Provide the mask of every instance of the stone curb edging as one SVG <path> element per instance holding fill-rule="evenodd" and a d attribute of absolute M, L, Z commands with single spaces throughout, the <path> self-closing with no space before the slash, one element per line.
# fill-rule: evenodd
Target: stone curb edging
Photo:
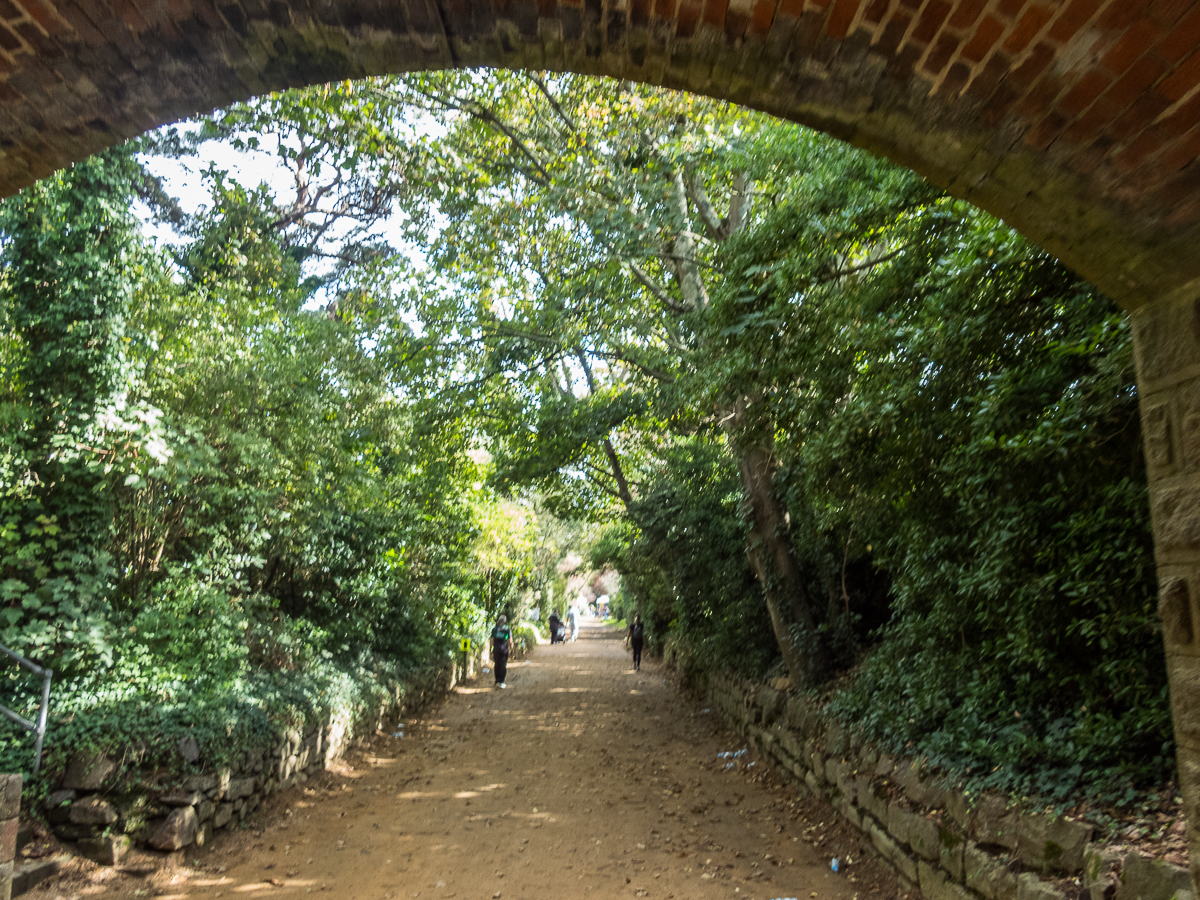
<path fill-rule="evenodd" d="M 179 777 L 168 790 L 157 790 L 135 784 L 114 784 L 115 763 L 102 753 L 80 753 L 71 758 L 59 789 L 46 797 L 43 810 L 57 838 L 75 843 L 82 855 L 106 865 L 115 865 L 134 843 L 170 853 L 191 845 L 204 846 L 217 830 L 239 824 L 271 795 L 307 781 L 396 717 L 414 715 L 440 701 L 455 684 L 453 664 L 449 661 L 402 682 L 376 711 L 334 714 L 303 731 L 293 728 L 278 734 L 271 746 L 243 753 L 240 765 L 215 772 Z M 183 759 L 197 760 L 200 748 L 183 746 L 179 747 Z M 12 850 L 0 867 L 0 886 L 6 871 L 11 881 Z M 16 795 L 19 803 L 21 776 L 0 776 L 17 779 Z M 0 900 L 9 900 L 9 895 L 0 888 Z M 15 841 L 16 811 L 11 835 Z M 0 831 L 0 841 L 7 837 L 7 831 Z"/>
<path fill-rule="evenodd" d="M 919 760 L 892 758 L 853 738 L 839 722 L 829 720 L 802 697 L 788 694 L 784 678 L 767 685 L 750 685 L 728 676 L 709 675 L 706 690 L 709 704 L 777 769 L 804 790 L 829 801 L 840 816 L 866 835 L 875 854 L 895 871 L 903 883 L 931 900 L 1064 900 L 1069 896 L 1047 878 L 1076 876 L 1089 900 L 1197 900 L 1188 869 L 1132 852 L 1122 855 L 1092 841 L 1095 829 L 1088 823 L 1023 811 L 996 794 L 970 799 L 960 790 L 946 787 L 924 772 Z"/>

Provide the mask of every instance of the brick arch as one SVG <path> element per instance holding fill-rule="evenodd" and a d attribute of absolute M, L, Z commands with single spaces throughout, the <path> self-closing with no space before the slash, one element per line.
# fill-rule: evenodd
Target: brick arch
<path fill-rule="evenodd" d="M 1132 311 L 1165 634 L 1181 775 L 1189 820 L 1200 823 L 1200 364 L 1200 30 L 1199 0 L 0 0 L 0 196 L 91 152 L 164 123 L 273 89 L 406 70 L 477 66 L 525 67 L 621 77 L 714 95 L 802 122 L 907 165 L 937 184 L 999 216 L 1058 255 Z M 1192 825 L 1192 860 L 1200 860 L 1200 829 Z"/>
<path fill-rule="evenodd" d="M 625 77 L 732 99 L 815 127 L 903 163 L 951 192 L 995 212 L 1131 308 L 1200 277 L 1200 178 L 1191 162 L 1200 149 L 1200 6 L 1185 0 L 0 0 L 0 195 L 108 144 L 172 120 L 282 87 L 405 70 L 465 66 L 532 67 Z"/>

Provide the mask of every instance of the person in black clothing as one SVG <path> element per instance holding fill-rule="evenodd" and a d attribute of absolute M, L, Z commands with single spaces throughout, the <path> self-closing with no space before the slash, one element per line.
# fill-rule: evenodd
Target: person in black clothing
<path fill-rule="evenodd" d="M 629 625 L 628 636 L 629 643 L 632 650 L 633 664 L 635 671 L 640 671 L 640 666 L 642 650 L 644 642 L 644 628 L 639 615 L 635 615 L 633 622 Z"/>
<path fill-rule="evenodd" d="M 506 616 L 501 615 L 491 635 L 492 645 L 492 655 L 496 687 L 502 689 L 507 688 L 505 683 L 507 664 L 511 642 L 511 631 L 507 625 Z"/>
<path fill-rule="evenodd" d="M 551 644 L 561 642 L 561 638 L 562 624 L 556 612 L 551 612 L 548 619 L 548 624 L 550 632 L 550 640 Z"/>

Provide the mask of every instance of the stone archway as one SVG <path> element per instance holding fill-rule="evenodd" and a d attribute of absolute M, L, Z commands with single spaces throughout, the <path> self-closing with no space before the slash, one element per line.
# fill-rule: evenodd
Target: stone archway
<path fill-rule="evenodd" d="M 993 212 L 1058 256 L 1133 312 L 1165 635 L 1181 774 L 1190 822 L 1200 821 L 1200 433 L 1200 108 L 1200 3 L 1195 0 L 0 0 L 0 196 L 105 146 L 175 119 L 278 88 L 406 70 L 478 66 L 525 67 L 624 77 L 729 99 L 807 124 L 907 165 L 954 194 Z M 1193 872 L 1200 861 L 1200 830 L 1192 829 Z"/>

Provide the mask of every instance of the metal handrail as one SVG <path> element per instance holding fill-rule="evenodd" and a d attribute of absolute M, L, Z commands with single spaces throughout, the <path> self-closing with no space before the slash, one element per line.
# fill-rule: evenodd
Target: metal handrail
<path fill-rule="evenodd" d="M 53 670 L 39 666 L 7 647 L 0 645 L 0 650 L 34 673 L 43 677 L 42 699 L 37 723 L 32 722 L 0 704 L 0 713 L 27 730 L 36 733 L 35 758 L 32 775 L 39 774 L 44 738 L 47 725 L 50 688 Z"/>

